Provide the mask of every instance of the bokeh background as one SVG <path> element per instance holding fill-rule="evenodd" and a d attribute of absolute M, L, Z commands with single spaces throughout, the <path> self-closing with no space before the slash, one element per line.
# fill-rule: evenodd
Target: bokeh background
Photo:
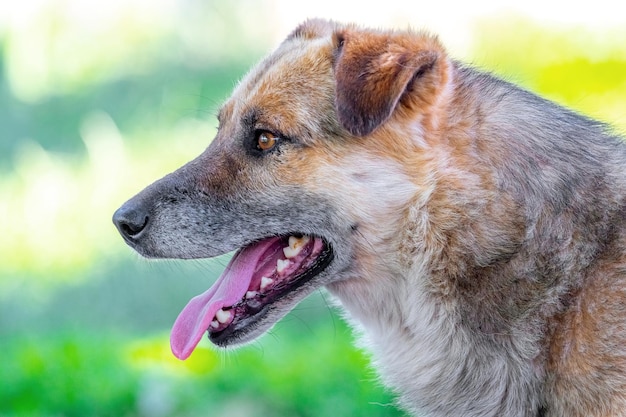
<path fill-rule="evenodd" d="M 424 2 L 387 0 L 373 3 L 317 0 L 308 4 L 284 0 L 245 1 L 187 0 L 23 0 L 0 2 L 0 416 L 230 416 L 402 416 L 393 405 L 393 396 L 378 384 L 365 353 L 352 346 L 353 336 L 323 290 L 306 301 L 258 342 L 237 351 L 217 352 L 205 340 L 187 362 L 178 361 L 169 353 L 169 328 L 188 299 L 208 288 L 228 260 L 147 262 L 133 253 L 118 236 L 109 218 L 117 207 L 140 189 L 203 151 L 215 133 L 215 110 L 247 68 L 276 46 L 303 18 L 324 17 L 378 27 L 421 28 L 438 33 L 454 56 L 494 72 L 554 100 L 612 124 L 617 130 L 626 131 L 626 12 L 616 1 L 573 2 L 523 1 Z"/>

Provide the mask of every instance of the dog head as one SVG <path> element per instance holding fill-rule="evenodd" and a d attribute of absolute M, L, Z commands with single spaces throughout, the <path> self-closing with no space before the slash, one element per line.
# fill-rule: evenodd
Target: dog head
<path fill-rule="evenodd" d="M 172 350 L 180 359 L 189 356 L 206 330 L 214 344 L 225 346 L 249 342 L 264 332 L 306 296 L 321 286 L 351 282 L 367 291 L 367 282 L 376 279 L 379 271 L 399 268 L 405 240 L 401 232 L 408 211 L 428 194 L 428 160 L 419 156 L 430 130 L 437 129 L 437 110 L 448 83 L 450 63 L 435 38 L 420 33 L 371 31 L 314 19 L 298 27 L 277 49 L 246 76 L 220 110 L 218 133 L 204 153 L 184 166 L 151 185 L 123 205 L 114 215 L 114 222 L 127 243 L 144 256 L 154 258 L 207 258 L 238 250 L 223 275 L 209 291 L 193 299 L 179 316 L 172 333 Z"/>

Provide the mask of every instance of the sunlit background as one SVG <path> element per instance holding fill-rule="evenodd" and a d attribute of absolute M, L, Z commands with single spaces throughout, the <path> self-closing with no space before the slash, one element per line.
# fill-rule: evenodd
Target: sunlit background
<path fill-rule="evenodd" d="M 208 288 L 226 261 L 146 262 L 124 245 L 110 221 L 113 211 L 135 192 L 203 151 L 215 133 L 215 109 L 249 67 L 277 45 L 298 23 L 308 17 L 324 17 L 378 27 L 423 28 L 439 34 L 454 56 L 496 73 L 563 104 L 612 124 L 617 130 L 626 131 L 626 9 L 613 0 L 588 2 L 422 1 L 341 2 L 337 0 L 317 0 L 308 4 L 284 0 L 247 1 L 187 0 L 26 0 L 0 2 L 0 416 L 315 416 L 399 416 L 390 393 L 380 387 L 364 353 L 351 346 L 353 337 L 322 291 L 302 304 L 267 336 L 245 349 L 224 353 L 213 351 L 206 340 L 186 363 L 174 359 L 169 350 L 169 329 L 178 313 L 190 298 Z"/>

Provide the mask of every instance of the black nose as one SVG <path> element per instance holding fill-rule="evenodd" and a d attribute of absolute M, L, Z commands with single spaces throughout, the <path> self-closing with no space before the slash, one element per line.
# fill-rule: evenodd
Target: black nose
<path fill-rule="evenodd" d="M 146 230 L 149 222 L 149 216 L 147 211 L 142 204 L 133 204 L 131 200 L 120 207 L 113 215 L 113 222 L 122 236 L 128 240 L 135 240 L 139 238 L 144 230 Z"/>

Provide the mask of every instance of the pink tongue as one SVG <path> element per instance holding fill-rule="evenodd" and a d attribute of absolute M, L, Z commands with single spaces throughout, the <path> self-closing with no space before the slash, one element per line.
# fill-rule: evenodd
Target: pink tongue
<path fill-rule="evenodd" d="M 212 287 L 204 293 L 193 298 L 185 307 L 179 315 L 174 324 L 171 332 L 170 343 L 173 354 L 181 360 L 187 359 L 191 354 L 201 339 L 219 309 L 232 306 L 242 299 L 249 287 L 254 272 L 262 257 L 270 246 L 276 242 L 278 238 L 264 240 L 244 248 L 237 252 L 233 257 L 223 273 Z"/>

